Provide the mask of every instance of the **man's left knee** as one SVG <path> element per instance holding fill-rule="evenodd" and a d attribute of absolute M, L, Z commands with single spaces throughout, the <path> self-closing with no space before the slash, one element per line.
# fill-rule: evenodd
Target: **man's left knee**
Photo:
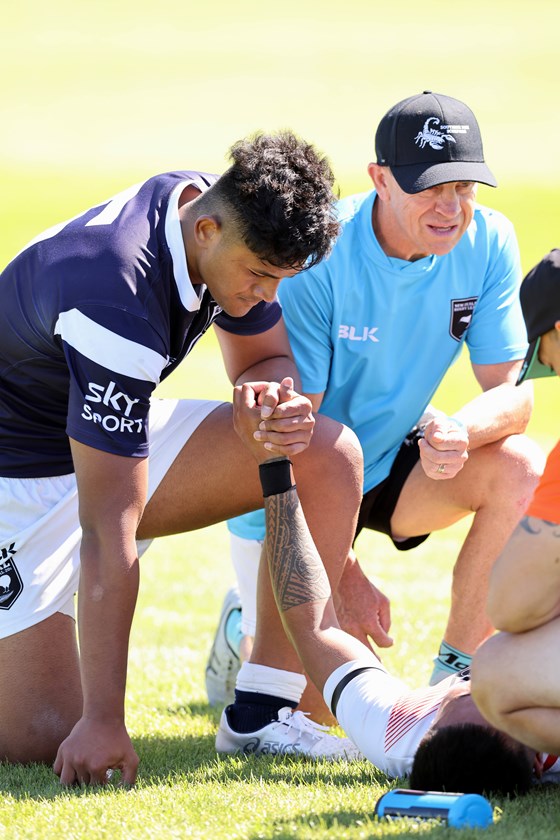
<path fill-rule="evenodd" d="M 502 483 L 508 482 L 511 488 L 518 488 L 521 493 L 532 493 L 544 469 L 545 461 L 545 455 L 537 443 L 525 435 L 510 435 L 492 446 L 491 452 L 494 456 L 499 478 Z"/>

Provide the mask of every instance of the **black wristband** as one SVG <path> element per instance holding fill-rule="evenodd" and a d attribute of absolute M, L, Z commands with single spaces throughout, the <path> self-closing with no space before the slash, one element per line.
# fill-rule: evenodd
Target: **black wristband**
<path fill-rule="evenodd" d="M 292 462 L 285 457 L 259 464 L 259 474 L 264 498 L 283 493 L 295 486 L 292 482 L 291 473 Z"/>

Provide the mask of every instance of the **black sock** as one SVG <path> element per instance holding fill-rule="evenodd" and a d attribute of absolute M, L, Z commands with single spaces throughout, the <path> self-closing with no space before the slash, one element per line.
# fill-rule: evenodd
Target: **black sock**
<path fill-rule="evenodd" d="M 298 703 L 279 697 L 256 692 L 242 691 L 235 689 L 235 702 L 227 708 L 226 712 L 229 724 L 233 730 L 239 733 L 249 733 L 260 729 L 272 722 L 278 720 L 278 713 L 281 708 L 288 707 L 295 709 Z"/>

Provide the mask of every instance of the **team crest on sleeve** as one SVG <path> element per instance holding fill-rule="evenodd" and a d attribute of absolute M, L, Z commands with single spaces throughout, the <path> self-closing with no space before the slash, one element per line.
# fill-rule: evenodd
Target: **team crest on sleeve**
<path fill-rule="evenodd" d="M 455 299 L 451 301 L 451 312 L 449 332 L 453 339 L 460 342 L 463 337 L 471 322 L 473 310 L 478 299 L 476 296 L 471 298 Z"/>
<path fill-rule="evenodd" d="M 0 609 L 9 610 L 23 590 L 23 583 L 21 577 L 13 559 L 16 552 L 14 543 L 9 544 L 11 545 L 0 548 Z"/>

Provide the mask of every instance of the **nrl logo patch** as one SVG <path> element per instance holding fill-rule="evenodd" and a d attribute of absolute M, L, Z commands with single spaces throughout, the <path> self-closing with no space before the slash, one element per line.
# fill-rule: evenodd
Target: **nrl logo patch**
<path fill-rule="evenodd" d="M 460 342 L 471 322 L 473 310 L 478 299 L 477 297 L 451 300 L 451 314 L 449 332 L 452 338 Z"/>
<path fill-rule="evenodd" d="M 13 556 L 16 552 L 14 542 L 11 545 L 0 549 L 0 609 L 9 610 L 23 590 L 23 583 L 18 570 L 13 560 Z"/>

